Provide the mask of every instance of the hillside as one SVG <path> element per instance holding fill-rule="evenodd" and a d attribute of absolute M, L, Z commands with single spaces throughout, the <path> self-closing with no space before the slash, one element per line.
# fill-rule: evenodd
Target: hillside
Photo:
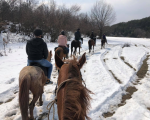
<path fill-rule="evenodd" d="M 139 37 L 139 38 L 143 37 L 150 38 L 150 17 L 148 17 L 138 20 L 134 20 L 126 22 L 119 23 L 111 26 L 112 27 L 107 28 L 108 30 L 108 35 L 115 36 L 131 37 Z"/>

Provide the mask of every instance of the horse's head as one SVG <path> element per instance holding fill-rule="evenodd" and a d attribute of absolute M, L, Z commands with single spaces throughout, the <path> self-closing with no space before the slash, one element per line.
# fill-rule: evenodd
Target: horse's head
<path fill-rule="evenodd" d="M 64 80 L 65 80 L 69 78 L 77 77 L 81 77 L 80 72 L 80 70 L 86 61 L 86 57 L 85 54 L 87 53 L 84 53 L 80 59 L 79 60 L 78 62 L 77 60 L 74 56 L 74 59 L 70 60 L 66 60 L 66 62 L 63 62 L 55 53 L 55 60 L 56 64 L 60 71 L 59 72 L 59 77 L 60 77 Z"/>
<path fill-rule="evenodd" d="M 83 66 L 86 61 L 86 57 L 85 54 L 87 53 L 84 53 L 78 62 L 77 59 L 74 57 L 75 58 L 71 60 L 67 60 L 66 63 L 61 60 L 57 55 L 55 55 L 55 59 L 56 65 L 60 68 L 58 80 L 58 86 L 61 86 L 61 83 L 68 81 L 62 86 L 57 95 L 57 105 L 59 120 L 69 119 L 72 120 L 83 120 L 87 119 L 88 120 L 89 118 L 87 115 L 87 111 L 89 110 L 90 104 L 90 100 L 91 98 L 89 94 L 92 93 L 82 84 L 81 73 L 80 75 L 80 70 Z"/>

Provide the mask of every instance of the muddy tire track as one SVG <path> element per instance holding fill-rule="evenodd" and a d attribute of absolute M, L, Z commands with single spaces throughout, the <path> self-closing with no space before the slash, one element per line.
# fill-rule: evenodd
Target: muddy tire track
<path fill-rule="evenodd" d="M 133 86 L 131 86 L 127 87 L 125 91 L 127 93 L 123 95 L 121 101 L 117 106 L 118 106 L 118 108 L 125 105 L 126 104 L 126 100 L 127 100 L 131 99 L 133 94 L 135 94 L 133 93 L 139 90 L 136 88 L 137 83 L 138 84 L 139 84 L 141 79 L 147 76 L 146 75 L 146 74 L 148 70 L 148 66 L 147 61 L 148 61 L 150 56 L 147 56 L 145 60 L 144 60 L 142 65 L 138 72 L 137 73 L 138 79 L 135 80 Z M 115 111 L 111 112 L 107 111 L 109 112 L 106 112 L 102 114 L 104 118 L 110 117 L 114 115 L 115 113 Z M 146 108 L 149 109 L 150 111 L 150 108 Z"/>

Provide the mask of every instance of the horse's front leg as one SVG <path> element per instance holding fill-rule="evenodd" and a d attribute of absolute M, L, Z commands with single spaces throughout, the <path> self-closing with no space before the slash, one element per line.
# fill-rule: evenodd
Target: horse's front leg
<path fill-rule="evenodd" d="M 74 53 L 76 56 L 76 50 L 77 48 L 75 47 Z"/>

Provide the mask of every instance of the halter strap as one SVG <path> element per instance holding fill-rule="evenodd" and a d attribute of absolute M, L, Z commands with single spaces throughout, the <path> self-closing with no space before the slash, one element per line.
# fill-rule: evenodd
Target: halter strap
<path fill-rule="evenodd" d="M 59 85 L 59 86 L 56 92 L 56 96 L 53 101 L 51 101 L 47 106 L 48 111 L 49 109 L 48 116 L 48 120 L 49 120 L 49 117 L 50 111 L 53 105 L 53 119 L 51 120 L 54 120 L 55 110 L 54 104 L 57 104 L 57 95 L 62 86 L 67 82 L 72 80 L 73 79 L 68 79 L 64 81 Z M 49 106 L 50 106 L 50 107 L 49 108 Z"/>

